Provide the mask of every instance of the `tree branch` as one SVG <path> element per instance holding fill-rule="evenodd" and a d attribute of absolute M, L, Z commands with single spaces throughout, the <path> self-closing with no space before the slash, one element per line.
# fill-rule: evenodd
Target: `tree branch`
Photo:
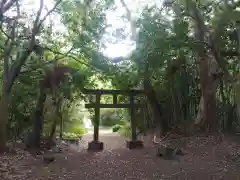
<path fill-rule="evenodd" d="M 44 49 L 49 51 L 55 54 L 62 55 L 62 56 L 67 57 L 76 61 L 88 67 L 98 71 L 102 72 L 102 70 L 97 68 L 97 67 L 91 65 L 85 62 L 80 60 L 72 55 L 69 55 L 70 52 L 65 54 L 65 53 L 58 52 L 51 49 L 47 47 L 44 48 Z"/>
<path fill-rule="evenodd" d="M 17 0 L 10 0 L 6 2 L 3 7 L 3 13 L 4 13 L 10 9 Z"/>
<path fill-rule="evenodd" d="M 46 19 L 57 7 L 62 1 L 63 0 L 58 0 L 55 4 L 53 8 L 49 11 L 48 12 L 43 18 L 44 19 L 40 20 L 39 24 L 38 25 L 39 30 L 42 24 Z"/>
<path fill-rule="evenodd" d="M 20 74 L 21 68 L 28 58 L 31 53 L 32 53 L 35 46 L 36 41 L 35 40 L 35 36 L 39 33 L 40 29 L 39 23 L 43 21 L 41 20 L 40 22 L 40 18 L 42 11 L 44 3 L 43 0 L 40 0 L 40 5 L 33 25 L 31 38 L 27 43 L 27 45 L 24 50 L 21 54 L 19 58 L 13 63 L 10 69 L 8 80 L 8 85 L 6 88 L 7 93 L 10 93 L 12 86 L 15 80 L 18 76 Z M 49 11 L 46 16 L 50 14 L 52 12 L 50 11 Z"/>
<path fill-rule="evenodd" d="M 9 1 L 4 0 L 0 0 L 0 12 L 1 10 L 0 15 L 2 17 L 4 13 L 10 9 L 17 0 L 7 0 Z"/>
<path fill-rule="evenodd" d="M 46 65 L 52 64 L 56 61 L 58 60 L 52 60 L 47 62 L 46 62 L 42 64 L 41 63 L 41 67 L 38 66 L 25 71 L 20 72 L 19 76 L 20 75 L 21 75 L 29 73 L 39 69 Z"/>
<path fill-rule="evenodd" d="M 224 59 L 220 54 L 221 54 L 221 52 L 218 48 L 216 42 L 215 32 L 211 33 L 210 32 L 208 37 L 209 39 L 207 47 L 210 49 L 211 49 L 213 56 L 214 54 L 215 59 L 217 62 L 219 66 L 223 71 L 227 81 L 233 81 L 233 78 L 229 72 L 226 66 L 227 62 Z M 188 1 L 186 2 L 190 3 L 188 5 L 188 9 L 190 13 L 197 23 L 198 27 L 196 27 L 197 34 L 199 34 L 200 40 L 204 42 L 204 36 L 205 36 L 204 32 L 207 32 L 207 29 L 204 23 L 204 22 L 195 6 L 190 4 L 192 2 Z M 190 9 L 193 8 L 195 9 Z"/>
<path fill-rule="evenodd" d="M 42 11 L 44 3 L 43 0 L 40 0 L 40 5 L 39 9 L 37 13 L 36 19 L 35 19 L 32 31 L 32 34 L 30 46 L 34 45 L 35 41 L 35 38 L 36 34 L 40 33 L 39 32 L 39 29 L 38 24 L 40 20 L 40 18 Z"/>
<path fill-rule="evenodd" d="M 129 9 L 124 0 L 120 0 L 120 1 L 122 5 L 125 9 L 127 14 L 127 19 L 129 20 L 131 28 L 132 34 L 132 38 L 135 42 L 137 39 L 137 37 L 136 24 L 132 17 L 132 15 Z"/>

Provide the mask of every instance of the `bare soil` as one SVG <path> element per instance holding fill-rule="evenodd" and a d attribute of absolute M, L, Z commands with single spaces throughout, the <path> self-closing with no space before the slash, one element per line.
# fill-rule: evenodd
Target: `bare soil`
<path fill-rule="evenodd" d="M 177 137 L 173 135 L 167 141 L 183 149 L 187 154 L 178 161 L 164 160 L 156 156 L 156 148 L 151 143 L 151 137 L 143 137 L 145 148 L 138 150 L 128 150 L 125 146 L 126 138 L 120 136 L 116 133 L 105 133 L 100 136 L 105 145 L 105 150 L 101 152 L 86 152 L 87 141 L 91 141 L 92 135 L 90 134 L 85 136 L 79 146 L 69 146 L 61 145 L 62 152 L 54 154 L 56 160 L 49 164 L 44 163 L 41 155 L 34 157 L 28 153 L 18 149 L 15 154 L 7 154 L 0 157 L 0 179 L 7 180 L 11 179 L 46 180 L 56 179 L 63 180 L 125 180 L 171 180 L 204 180 L 220 179 L 229 180 L 235 180 L 240 179 L 240 136 L 225 136 L 224 142 L 218 142 L 215 137 L 211 136 L 185 137 Z"/>

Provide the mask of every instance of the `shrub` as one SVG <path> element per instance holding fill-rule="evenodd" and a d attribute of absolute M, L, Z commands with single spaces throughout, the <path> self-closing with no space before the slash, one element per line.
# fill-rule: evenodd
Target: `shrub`
<path fill-rule="evenodd" d="M 122 126 L 126 124 L 126 120 L 120 120 L 120 122 L 118 124 Z"/>
<path fill-rule="evenodd" d="M 123 127 L 121 125 L 117 124 L 112 127 L 112 132 L 117 132 Z"/>
<path fill-rule="evenodd" d="M 87 133 L 87 129 L 84 128 L 79 126 L 75 126 L 71 128 L 73 129 L 70 130 L 70 132 L 75 134 L 82 135 L 86 133 Z"/>
<path fill-rule="evenodd" d="M 101 111 L 100 119 L 100 123 L 102 126 L 106 126 L 111 127 L 117 124 L 121 124 L 119 122 L 121 121 L 123 117 L 122 118 L 122 113 L 121 109 L 104 109 L 102 110 Z"/>
<path fill-rule="evenodd" d="M 124 122 L 126 123 L 122 126 L 121 127 L 119 130 L 120 135 L 127 137 L 131 137 L 131 131 L 130 124 L 128 122 Z"/>
<path fill-rule="evenodd" d="M 82 137 L 79 137 L 79 134 L 72 133 L 68 132 L 64 132 L 63 135 L 63 139 L 68 140 L 76 140 L 80 138 Z"/>

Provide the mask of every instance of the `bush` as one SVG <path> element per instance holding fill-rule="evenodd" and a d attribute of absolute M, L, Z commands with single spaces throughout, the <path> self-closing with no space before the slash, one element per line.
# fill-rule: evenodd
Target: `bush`
<path fill-rule="evenodd" d="M 102 126 L 106 126 L 111 127 L 117 124 L 120 124 L 120 122 L 122 119 L 123 118 L 121 109 L 104 109 L 102 110 L 101 111 L 100 119 L 100 123 Z"/>
<path fill-rule="evenodd" d="M 80 134 L 78 134 L 68 132 L 64 132 L 63 135 L 63 139 L 68 140 L 76 140 L 80 138 L 82 137 L 78 135 Z"/>
<path fill-rule="evenodd" d="M 84 128 L 79 126 L 75 126 L 71 128 L 70 132 L 78 135 L 82 135 L 86 133 L 87 133 L 87 129 Z"/>
<path fill-rule="evenodd" d="M 123 127 L 121 125 L 117 124 L 112 127 L 112 132 L 117 132 Z"/>
<path fill-rule="evenodd" d="M 126 123 L 122 126 L 121 127 L 119 130 L 120 135 L 127 137 L 131 137 L 131 131 L 130 124 L 128 122 L 124 122 Z"/>
<path fill-rule="evenodd" d="M 126 120 L 120 120 L 120 122 L 118 124 L 122 126 L 126 124 Z"/>

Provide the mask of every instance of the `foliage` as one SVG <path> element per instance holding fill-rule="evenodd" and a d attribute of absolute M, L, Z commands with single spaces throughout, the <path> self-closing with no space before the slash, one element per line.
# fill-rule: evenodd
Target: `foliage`
<path fill-rule="evenodd" d="M 87 134 L 87 129 L 84 128 L 80 126 L 74 126 L 68 131 L 70 132 L 63 132 L 63 139 L 67 140 L 68 139 L 70 140 L 82 138 L 82 134 L 83 136 L 86 132 Z"/>
<path fill-rule="evenodd" d="M 117 124 L 112 127 L 112 132 L 117 132 L 123 127 L 121 125 Z"/>
<path fill-rule="evenodd" d="M 118 132 L 120 133 L 120 135 L 127 137 L 131 137 L 131 130 L 130 125 L 127 121 L 124 125 L 122 125 Z"/>
<path fill-rule="evenodd" d="M 100 124 L 103 126 L 112 126 L 116 124 L 119 124 L 121 120 L 125 120 L 126 115 L 125 117 L 124 112 L 124 111 L 120 109 L 101 109 L 100 120 Z"/>
<path fill-rule="evenodd" d="M 87 129 L 84 128 L 79 126 L 74 126 L 70 131 L 70 132 L 78 135 L 82 135 L 86 133 L 87 133 Z"/>
<path fill-rule="evenodd" d="M 7 121 L 8 133 L 9 138 L 15 137 L 19 138 L 27 133 L 25 131 L 32 127 L 32 122 L 30 121 L 34 107 L 36 106 L 36 102 L 39 90 L 39 82 L 44 78 L 46 74 L 54 69 L 52 65 L 57 63 L 66 65 L 68 67 L 74 67 L 75 72 L 71 74 L 71 79 L 68 79 L 68 82 L 60 83 L 58 87 L 61 92 L 61 96 L 64 100 L 65 108 L 62 108 L 63 118 L 65 123 L 78 119 L 82 119 L 80 116 L 73 118 L 71 113 L 65 116 L 63 112 L 67 109 L 72 106 L 72 102 L 76 102 L 76 97 L 80 95 L 79 91 L 83 86 L 83 74 L 92 75 L 92 66 L 91 59 L 96 60 L 96 57 L 104 58 L 96 49 L 99 45 L 100 39 L 104 30 L 105 12 L 111 5 L 111 1 L 102 1 L 98 3 L 85 4 L 76 4 L 72 2 L 58 0 L 53 8 L 44 16 L 42 11 L 44 6 L 41 1 L 39 9 L 27 12 L 26 13 L 25 4 L 17 1 L 7 2 L 2 5 L 4 16 L 1 16 L 1 44 L 6 47 L 1 48 L 1 56 L 4 60 L 1 64 L 0 70 L 2 77 L 0 84 L 7 84 L 6 88 L 2 93 L 7 93 L 7 97 L 11 90 L 12 92 L 9 104 L 10 108 L 9 115 L 6 113 L 10 121 Z M 51 104 L 45 114 L 45 129 L 49 129 L 54 119 L 59 118 L 54 116 L 50 109 Z M 51 13 L 60 18 L 65 25 L 60 25 L 64 28 L 55 29 L 56 21 L 52 19 Z M 0 149 L 4 146 L 5 142 L 4 135 L 6 131 L 1 129 Z M 86 12 L 86 14 L 81 14 L 80 11 L 75 11 L 81 7 L 86 7 L 91 6 Z M 5 128 L 5 117 L 0 120 L 2 128 Z M 48 96 L 53 95 L 50 87 L 47 91 Z M 74 30 L 74 26 L 78 26 L 79 31 Z M 83 17 L 85 22 L 78 20 Z M 5 13 L 5 11 L 11 11 L 11 13 Z M 63 30 L 66 26 L 67 32 Z M 88 39 L 91 41 L 86 41 Z"/>
<path fill-rule="evenodd" d="M 64 132 L 63 135 L 63 139 L 66 140 L 78 140 L 78 139 L 82 137 L 80 136 L 82 135 L 73 133 L 67 132 L 69 133 Z"/>

